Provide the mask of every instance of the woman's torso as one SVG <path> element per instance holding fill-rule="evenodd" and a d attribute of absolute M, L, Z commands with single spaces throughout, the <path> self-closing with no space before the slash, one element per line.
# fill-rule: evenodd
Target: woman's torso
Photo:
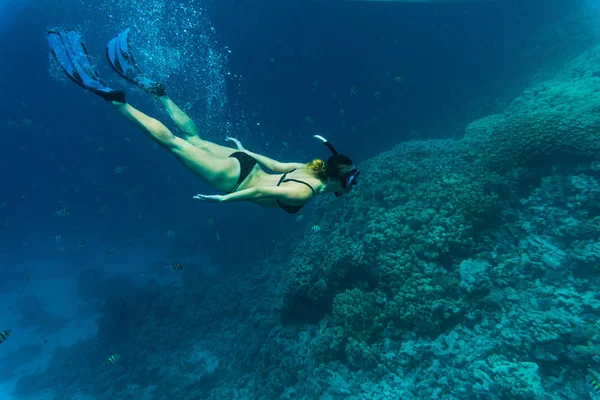
<path fill-rule="evenodd" d="M 251 173 L 242 184 L 238 190 L 261 186 L 264 187 L 289 187 L 297 189 L 301 193 L 307 193 L 311 195 L 318 191 L 322 185 L 321 181 L 313 176 L 310 171 L 306 169 L 297 169 L 284 174 L 269 174 L 263 171 L 259 165 L 255 165 Z M 280 207 L 280 204 L 291 206 L 302 206 L 310 200 L 310 196 L 305 201 L 295 201 L 285 200 L 278 203 L 276 199 L 259 199 L 251 202 L 266 207 Z M 287 181 L 291 179 L 300 181 L 302 182 Z M 285 174 L 285 180 L 281 180 Z M 313 191 L 307 186 L 309 184 Z"/>

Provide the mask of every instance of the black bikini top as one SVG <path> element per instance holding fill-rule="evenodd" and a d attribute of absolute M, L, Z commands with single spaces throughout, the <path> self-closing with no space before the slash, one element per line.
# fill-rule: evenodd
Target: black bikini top
<path fill-rule="evenodd" d="M 315 191 L 311 185 L 303 181 L 294 179 L 286 179 L 287 174 L 295 171 L 296 169 L 290 171 L 283 174 L 280 179 L 277 185 L 279 187 L 281 183 L 290 182 L 294 182 L 303 184 L 309 187 L 314 195 Z M 303 206 L 304 205 L 298 206 L 287 205 L 282 203 L 277 199 L 276 201 L 279 207 L 287 213 L 294 214 L 300 211 Z"/>

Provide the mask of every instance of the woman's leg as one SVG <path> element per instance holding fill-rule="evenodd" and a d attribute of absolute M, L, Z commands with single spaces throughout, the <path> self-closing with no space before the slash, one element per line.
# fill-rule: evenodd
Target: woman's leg
<path fill-rule="evenodd" d="M 239 162 L 233 158 L 224 158 L 218 157 L 203 149 L 195 146 L 176 136 L 163 124 L 154 118 L 150 117 L 126 103 L 113 102 L 112 104 L 142 132 L 168 150 L 191 171 L 197 175 L 208 184 L 220 190 L 228 192 L 236 184 L 240 171 Z"/>
<path fill-rule="evenodd" d="M 171 118 L 184 135 L 186 140 L 193 145 L 210 153 L 219 158 L 227 158 L 236 150 L 232 148 L 220 145 L 201 139 L 198 133 L 197 127 L 190 117 L 175 104 L 170 98 L 165 96 L 158 99 L 163 105 Z"/>

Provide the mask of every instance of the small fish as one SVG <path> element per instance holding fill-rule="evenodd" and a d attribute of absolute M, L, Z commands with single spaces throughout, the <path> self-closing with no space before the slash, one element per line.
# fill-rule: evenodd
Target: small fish
<path fill-rule="evenodd" d="M 110 248 L 107 252 L 108 255 L 112 255 L 115 254 L 116 250 L 116 248 Z"/>
<path fill-rule="evenodd" d="M 356 95 L 358 92 L 358 87 L 356 86 L 352 86 L 349 91 L 351 95 Z"/>
<path fill-rule="evenodd" d="M 313 225 L 311 229 L 314 233 L 318 233 L 321 229 L 322 228 L 318 225 L 314 225 L 314 227 Z"/>
<path fill-rule="evenodd" d="M 295 222 L 300 222 L 304 219 L 304 215 L 298 215 L 295 220 L 297 221 Z"/>
<path fill-rule="evenodd" d="M 127 171 L 127 167 L 125 166 L 119 166 L 115 168 L 114 168 L 113 172 L 116 174 L 121 174 Z"/>
<path fill-rule="evenodd" d="M 182 271 L 183 269 L 183 265 L 179 263 L 175 263 L 171 265 L 166 267 L 168 268 L 175 272 Z"/>
<path fill-rule="evenodd" d="M 169 239 L 171 239 L 176 236 L 176 232 L 173 230 L 167 230 L 165 233 L 166 237 Z"/>
<path fill-rule="evenodd" d="M 396 83 L 402 83 L 404 79 L 402 76 L 397 76 L 393 78 L 393 81 Z"/>
<path fill-rule="evenodd" d="M 69 209 L 66 207 L 64 207 L 60 209 L 53 213 L 54 216 L 58 216 L 62 217 L 65 216 L 70 215 Z"/>
<path fill-rule="evenodd" d="M 380 97 L 380 93 L 381 92 L 377 91 L 373 93 L 373 97 L 374 99 L 378 99 Z"/>
<path fill-rule="evenodd" d="M 120 358 L 120 354 L 115 354 L 111 356 L 105 361 L 104 365 L 112 365 L 116 363 Z"/>
<path fill-rule="evenodd" d="M 587 382 L 591 387 L 596 394 L 600 395 L 600 386 L 594 376 L 588 376 Z"/>
<path fill-rule="evenodd" d="M 57 244 L 61 242 L 62 238 L 60 235 L 56 235 L 51 237 L 53 241 L 53 242 Z"/>
<path fill-rule="evenodd" d="M 95 149 L 99 152 L 105 151 L 104 150 L 105 148 L 103 146 L 99 146 Z"/>
<path fill-rule="evenodd" d="M 104 205 L 100 207 L 97 211 L 99 213 L 104 213 L 108 211 L 108 206 Z"/>
<path fill-rule="evenodd" d="M 85 240 L 78 240 L 77 243 L 77 247 L 80 248 L 84 247 L 86 242 Z"/>
<path fill-rule="evenodd" d="M 207 225 L 211 226 L 214 225 L 214 220 L 213 218 L 209 218 L 207 221 Z"/>
<path fill-rule="evenodd" d="M 141 211 L 137 213 L 136 218 L 136 219 L 141 220 L 143 219 L 143 214 Z"/>
<path fill-rule="evenodd" d="M 221 238 L 217 230 L 216 233 L 216 239 L 219 243 L 221 240 Z"/>
<path fill-rule="evenodd" d="M 10 226 L 8 222 L 6 221 L 2 221 L 0 224 L 0 229 L 6 229 Z"/>
<path fill-rule="evenodd" d="M 0 331 L 0 344 L 4 343 L 8 338 L 10 335 L 11 331 L 10 330 L 6 330 L 4 331 Z"/>
<path fill-rule="evenodd" d="M 65 252 L 65 247 L 61 247 L 63 246 L 59 247 L 58 246 L 57 251 L 63 253 L 61 252 Z"/>
<path fill-rule="evenodd" d="M 138 186 L 131 188 L 124 192 L 124 195 L 128 196 L 140 192 L 143 188 L 143 186 L 142 185 L 138 185 Z"/>

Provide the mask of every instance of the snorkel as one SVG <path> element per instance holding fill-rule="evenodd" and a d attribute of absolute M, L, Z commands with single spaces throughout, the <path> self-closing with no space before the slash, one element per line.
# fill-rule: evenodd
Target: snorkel
<path fill-rule="evenodd" d="M 353 168 L 340 176 L 333 176 L 328 174 L 330 177 L 339 179 L 341 187 L 345 189 L 357 184 L 357 179 L 360 173 L 360 172 L 357 168 Z M 333 156 L 335 156 L 339 154 L 335 148 L 328 140 L 323 137 L 319 135 L 314 135 L 315 138 L 319 140 L 329 149 Z M 334 192 L 337 198 L 345 193 L 338 192 Z M 331 158 L 327 162 L 329 165 Z M 332 168 L 327 168 L 328 172 Z"/>

